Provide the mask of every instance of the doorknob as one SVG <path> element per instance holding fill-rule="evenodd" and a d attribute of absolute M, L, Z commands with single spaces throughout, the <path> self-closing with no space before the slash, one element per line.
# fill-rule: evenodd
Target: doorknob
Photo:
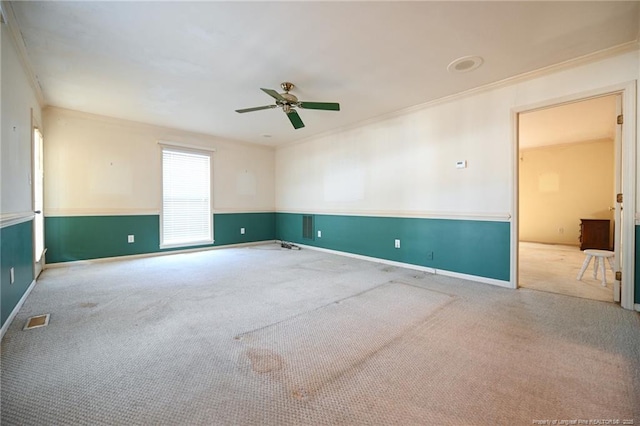
<path fill-rule="evenodd" d="M 35 210 L 34 213 L 37 214 L 41 214 L 42 213 L 41 210 Z"/>

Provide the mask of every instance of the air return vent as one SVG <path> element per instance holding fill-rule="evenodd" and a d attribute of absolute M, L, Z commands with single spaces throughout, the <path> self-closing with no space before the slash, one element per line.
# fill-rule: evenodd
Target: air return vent
<path fill-rule="evenodd" d="M 50 314 L 46 314 L 42 315 L 35 316 L 28 318 L 28 319 L 23 329 L 23 330 L 27 330 L 47 326 L 49 322 Z"/>
<path fill-rule="evenodd" d="M 304 239 L 308 239 L 313 240 L 314 238 L 314 233 L 313 216 L 311 215 L 303 215 L 302 230 L 302 235 Z"/>

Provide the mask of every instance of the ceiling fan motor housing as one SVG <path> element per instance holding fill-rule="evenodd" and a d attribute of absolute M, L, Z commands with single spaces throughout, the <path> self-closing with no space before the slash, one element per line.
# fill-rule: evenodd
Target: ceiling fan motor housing
<path fill-rule="evenodd" d="M 298 102 L 298 98 L 295 96 L 289 93 L 284 93 L 280 95 L 286 100 L 286 102 L 287 103 L 292 104 L 297 104 Z M 281 103 L 285 103 L 285 102 L 284 102 Z"/>

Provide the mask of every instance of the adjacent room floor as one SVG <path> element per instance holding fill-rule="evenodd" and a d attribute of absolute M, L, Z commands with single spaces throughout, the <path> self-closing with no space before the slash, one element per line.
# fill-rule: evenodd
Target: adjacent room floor
<path fill-rule="evenodd" d="M 310 250 L 291 251 L 273 244 L 244 248 L 237 248 L 119 261 L 77 264 L 46 270 L 2 341 L 1 409 L 3 425 L 83 424 L 224 425 L 349 425 L 368 424 L 443 425 L 529 425 L 536 421 L 608 419 L 640 421 L 640 318 L 638 313 L 623 310 L 614 304 L 524 289 L 513 290 Z M 21 329 L 30 316 L 51 313 L 49 326 L 25 331 Z"/>
<path fill-rule="evenodd" d="M 606 264 L 607 270 L 607 286 L 602 286 L 600 272 L 597 279 L 593 278 L 594 258 L 580 281 L 576 279 L 585 259 L 584 253 L 576 246 L 520 242 L 519 246 L 520 272 L 518 284 L 521 287 L 602 301 L 613 302 L 613 284 L 614 276 L 607 262 Z"/>

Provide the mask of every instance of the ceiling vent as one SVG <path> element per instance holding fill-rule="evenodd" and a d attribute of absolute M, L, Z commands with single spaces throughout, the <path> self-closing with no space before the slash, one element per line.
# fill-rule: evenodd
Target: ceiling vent
<path fill-rule="evenodd" d="M 484 61 L 482 57 L 478 56 L 464 56 L 453 61 L 448 65 L 447 70 L 453 73 L 459 73 L 468 72 L 474 70 L 478 68 L 482 65 Z"/>

